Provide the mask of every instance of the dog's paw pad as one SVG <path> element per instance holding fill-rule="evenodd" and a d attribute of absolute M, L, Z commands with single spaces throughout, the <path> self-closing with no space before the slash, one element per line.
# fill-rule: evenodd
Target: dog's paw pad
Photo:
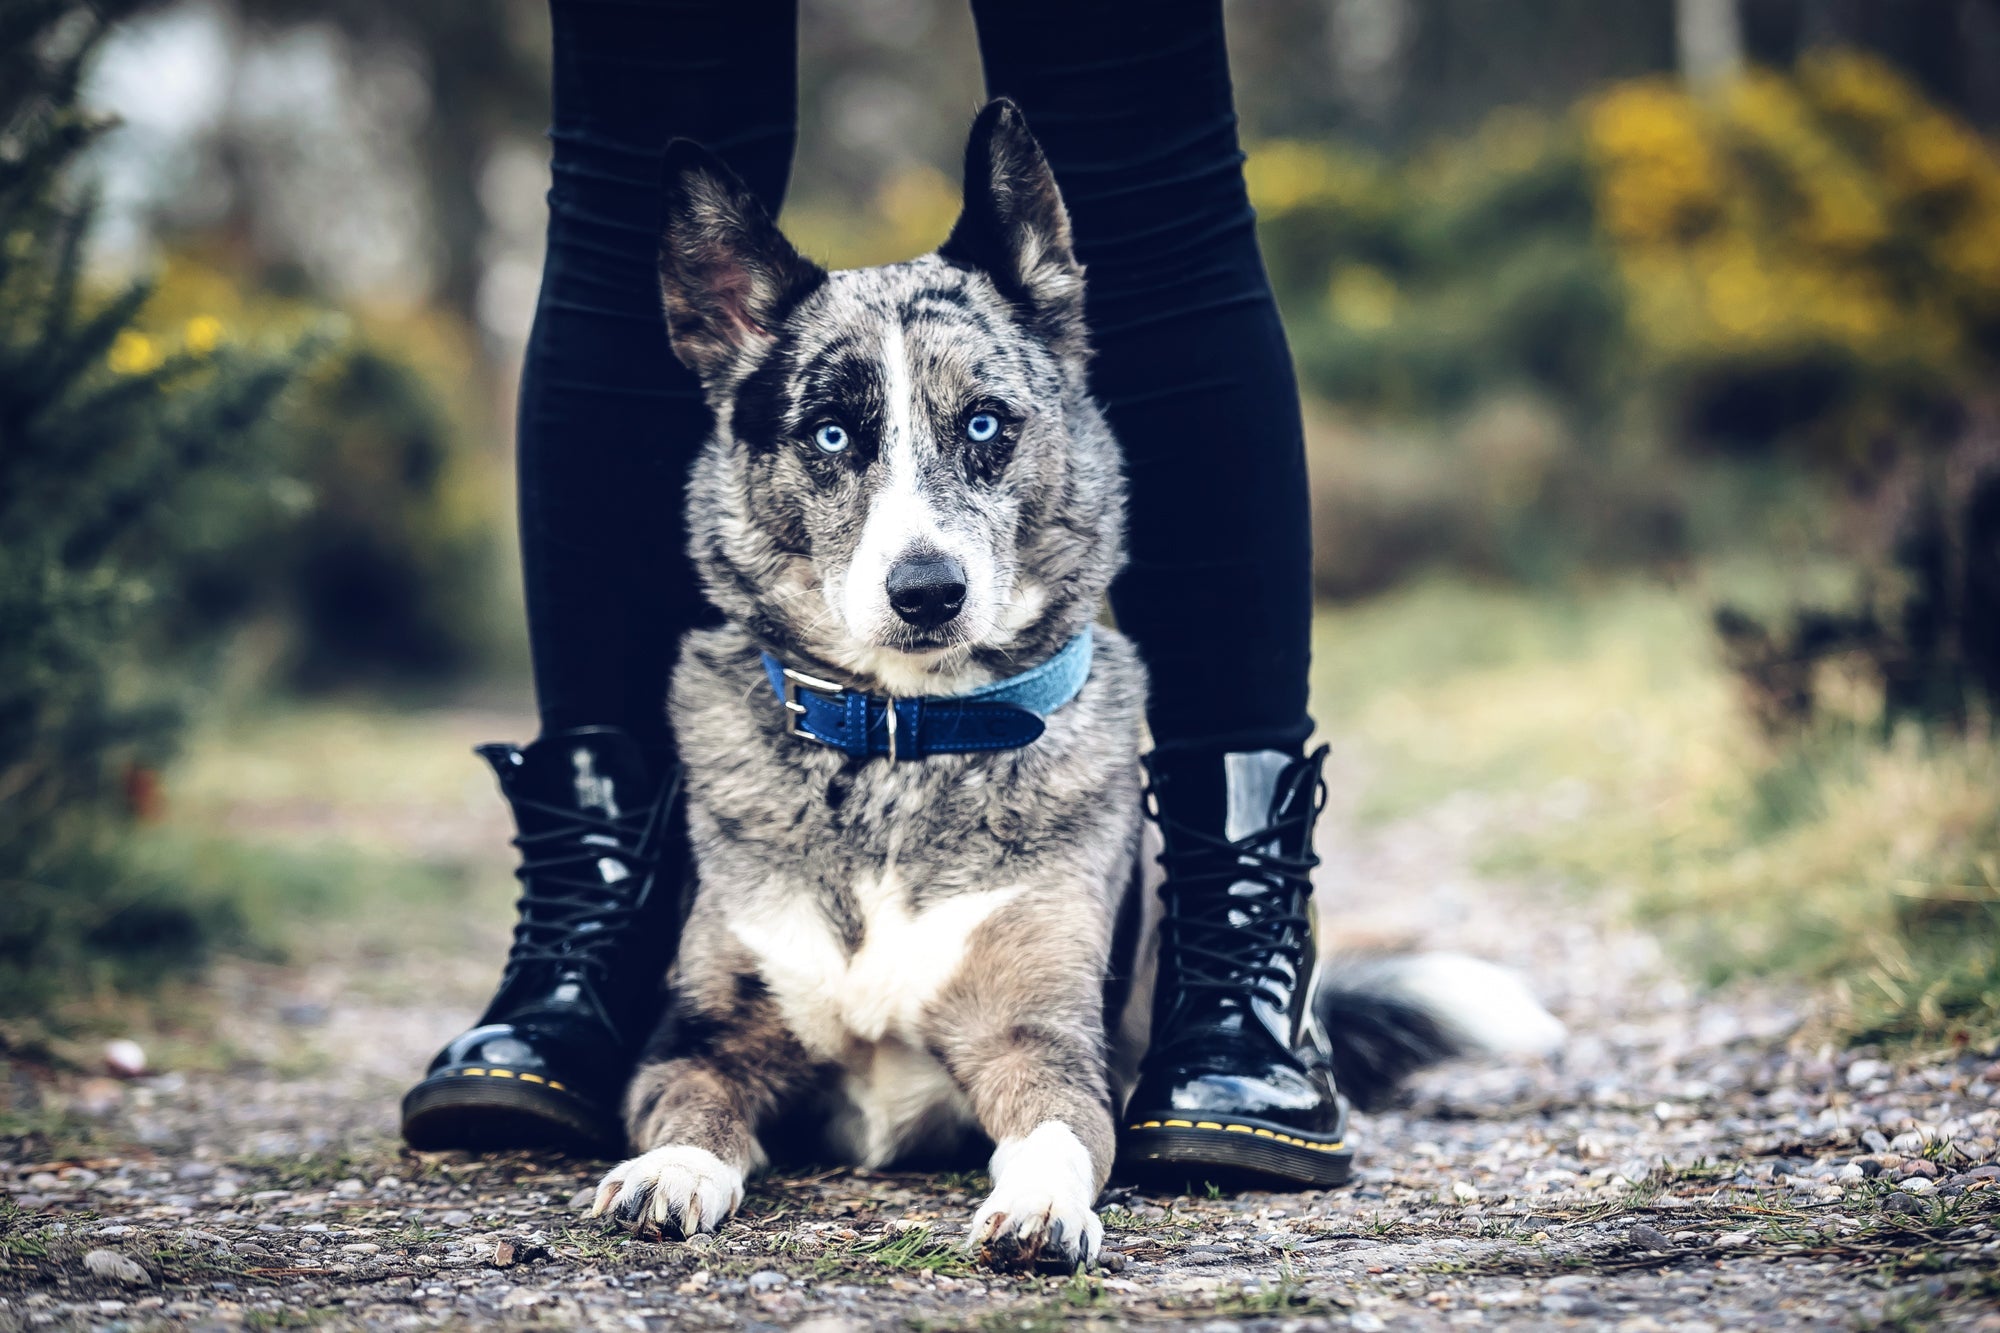
<path fill-rule="evenodd" d="M 708 1151 L 683 1144 L 657 1149 L 625 1162 L 606 1174 L 597 1190 L 588 1216 L 609 1216 L 614 1223 L 637 1234 L 661 1233 L 679 1238 L 714 1230 L 732 1214 L 743 1198 L 744 1175 Z"/>
<path fill-rule="evenodd" d="M 1004 1186 L 996 1189 L 975 1214 L 968 1233 L 968 1247 L 984 1262 L 996 1269 L 1018 1271 L 1045 1267 L 1069 1271 L 1094 1263 L 1102 1246 L 1103 1226 L 1088 1202 L 1064 1191 Z"/>

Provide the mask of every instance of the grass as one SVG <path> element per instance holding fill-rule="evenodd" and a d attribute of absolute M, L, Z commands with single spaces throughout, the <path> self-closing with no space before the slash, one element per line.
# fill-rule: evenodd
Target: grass
<path fill-rule="evenodd" d="M 90 1038 L 131 1035 L 179 1069 L 229 1063 L 233 1052 L 195 1049 L 212 1030 L 190 985 L 220 955 L 257 962 L 301 962 L 335 953 L 372 958 L 463 949 L 468 920 L 490 927 L 492 957 L 499 957 L 511 885 L 502 809 L 469 747 L 490 725 L 475 717 L 322 704 L 232 716 L 193 734 L 183 759 L 163 776 L 161 808 L 148 823 L 90 829 L 30 884 L 10 886 L 0 901 L 0 1051 L 31 1063 L 95 1063 Z M 383 969 L 358 968 L 364 986 Z"/>
<path fill-rule="evenodd" d="M 925 1226 L 914 1226 L 885 1239 L 863 1240 L 848 1251 L 852 1256 L 866 1258 L 884 1267 L 905 1271 L 956 1277 L 974 1273 L 975 1266 L 969 1256 L 957 1245 L 934 1236 Z"/>
<path fill-rule="evenodd" d="M 599 1225 L 565 1226 L 553 1236 L 554 1245 L 558 1252 L 588 1263 L 599 1264 L 613 1261 L 625 1255 L 629 1247 L 647 1242 L 636 1242 L 628 1235 Z"/>
<path fill-rule="evenodd" d="M 1834 692 L 1846 703 L 1808 735 L 1776 745 L 1756 730 L 1715 650 L 1707 616 L 1718 600 L 1769 601 L 1781 575 L 1749 567 L 1710 571 L 1678 588 L 1632 581 L 1553 597 L 1439 582 L 1321 615 L 1316 632 L 1315 707 L 1324 724 L 1361 746 L 1371 780 L 1360 806 L 1364 819 L 1395 819 L 1467 787 L 1509 802 L 1508 831 L 1474 849 L 1482 867 L 1500 873 L 1559 878 L 1583 892 L 1616 894 L 1712 983 L 1750 974 L 1800 977 L 1821 987 L 1829 1031 L 1845 1040 L 1932 1045 L 2000 1036 L 2000 752 L 1987 737 L 1927 736 L 1907 727 L 1886 740 L 1865 691 Z"/>
<path fill-rule="evenodd" d="M 9 1200 L 0 1202 L 0 1289 L 26 1290 L 44 1283 L 59 1273 L 75 1270 L 90 1245 L 86 1237 L 85 1219 L 72 1216 L 58 1222 L 22 1212 Z"/>

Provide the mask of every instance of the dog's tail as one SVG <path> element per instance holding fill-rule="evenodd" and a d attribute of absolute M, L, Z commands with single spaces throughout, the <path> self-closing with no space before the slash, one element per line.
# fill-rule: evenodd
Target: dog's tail
<path fill-rule="evenodd" d="M 1366 1110 L 1381 1105 L 1398 1082 L 1417 1069 L 1448 1059 L 1477 1054 L 1545 1054 L 1557 1048 L 1566 1028 L 1537 1001 L 1514 971 L 1458 954 L 1431 953 L 1401 956 L 1337 956 L 1324 962 L 1315 998 L 1316 1012 L 1330 1039 L 1337 1085 L 1357 1107 Z"/>

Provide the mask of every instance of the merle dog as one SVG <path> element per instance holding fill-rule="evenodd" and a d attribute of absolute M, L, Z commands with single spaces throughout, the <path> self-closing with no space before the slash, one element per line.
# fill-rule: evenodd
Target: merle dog
<path fill-rule="evenodd" d="M 1113 1164 L 1113 1113 L 1142 1045 L 1150 989 L 1144 928 L 1127 958 L 1113 959 L 1114 925 L 1145 864 L 1141 768 L 1144 672 L 1129 642 L 1094 621 L 1123 553 L 1120 451 L 1088 389 L 1083 277 L 1053 175 L 1017 109 L 1002 100 L 985 108 L 970 134 L 962 216 L 939 251 L 904 264 L 829 273 L 799 255 L 726 166 L 685 141 L 669 148 L 661 284 L 675 353 L 700 376 L 717 421 L 690 483 L 691 553 L 725 626 L 688 635 L 672 682 L 671 715 L 683 758 L 698 878 L 663 1021 L 628 1090 L 625 1116 L 635 1156 L 604 1177 L 592 1209 L 632 1228 L 691 1234 L 723 1223 L 768 1150 L 869 1165 L 942 1156 L 990 1143 L 993 1190 L 974 1215 L 968 1243 L 997 1265 L 1090 1262 L 1103 1235 L 1092 1205 Z M 1125 977 L 1123 1013 L 1107 1013 L 1107 976 Z M 1449 1031 L 1450 1005 L 1434 995 L 1420 1003 Z M 1037 681 L 1024 734 L 1019 682 Z"/>

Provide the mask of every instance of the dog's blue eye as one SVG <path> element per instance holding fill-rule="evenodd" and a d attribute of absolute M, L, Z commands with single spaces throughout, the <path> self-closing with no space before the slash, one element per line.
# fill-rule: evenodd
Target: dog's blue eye
<path fill-rule="evenodd" d="M 849 441 L 848 432 L 838 424 L 827 423 L 820 426 L 815 433 L 814 442 L 821 451 L 830 454 L 840 453 L 848 447 Z"/>
<path fill-rule="evenodd" d="M 987 411 L 972 415 L 966 422 L 965 431 L 967 438 L 974 442 L 985 442 L 992 439 L 999 431 L 1000 424 L 996 415 Z"/>

